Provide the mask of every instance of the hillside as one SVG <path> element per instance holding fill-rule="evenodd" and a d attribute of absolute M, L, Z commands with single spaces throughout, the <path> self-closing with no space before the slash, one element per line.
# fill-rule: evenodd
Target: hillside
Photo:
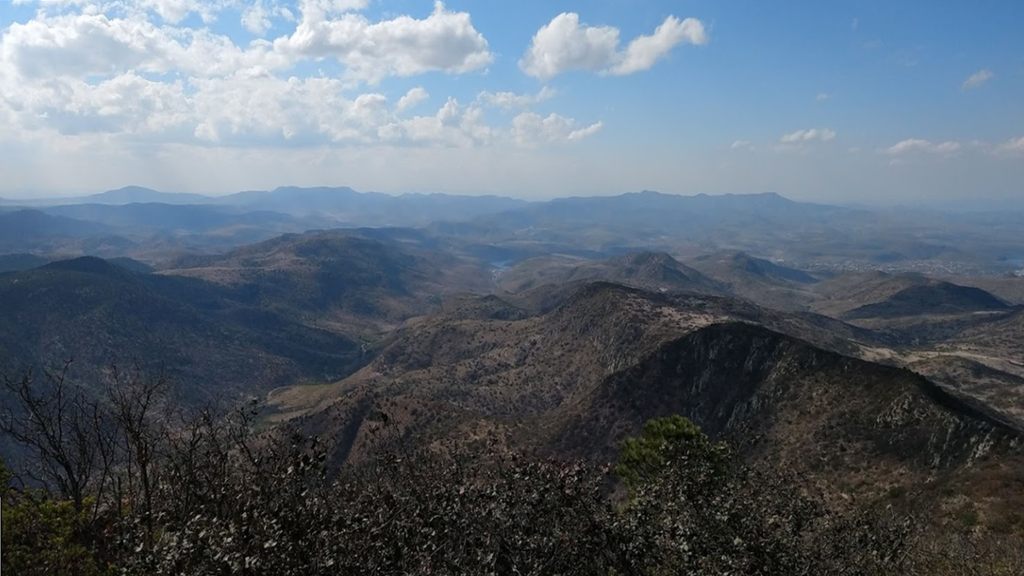
<path fill-rule="evenodd" d="M 1001 370 L 1024 377 L 1024 310 L 1019 308 L 1009 313 L 990 317 L 987 322 L 979 322 L 964 329 L 955 336 L 937 344 L 936 349 L 944 353 L 949 352 L 976 358 Z"/>
<path fill-rule="evenodd" d="M 1007 310 L 1008 306 L 998 298 L 979 288 L 960 286 L 946 282 L 934 281 L 925 284 L 910 286 L 899 291 L 882 301 L 860 306 L 843 314 L 846 319 L 887 318 L 926 315 L 961 314 L 977 312 L 990 312 Z"/>
<path fill-rule="evenodd" d="M 244 293 L 256 303 L 293 314 L 311 324 L 342 330 L 358 329 L 373 332 L 390 329 L 408 317 L 425 313 L 439 304 L 444 296 L 467 291 L 486 292 L 491 283 L 487 265 L 437 252 L 391 242 L 372 240 L 353 232 L 337 231 L 284 236 L 238 249 L 221 256 L 205 256 L 185 258 L 172 263 L 159 273 L 166 276 L 199 278 Z"/>
<path fill-rule="evenodd" d="M 599 280 L 656 291 L 678 291 L 708 293 L 720 293 L 724 290 L 720 284 L 664 253 L 637 252 L 598 261 L 558 256 L 535 258 L 523 261 L 498 275 L 497 282 L 500 289 L 513 293 L 518 293 L 547 284 L 564 284 Z"/>
<path fill-rule="evenodd" d="M 0 251 L 10 252 L 29 251 L 43 251 L 58 248 L 70 238 L 107 236 L 111 233 L 111 229 L 101 224 L 60 216 L 52 216 L 37 210 L 20 209 L 0 213 Z"/>
<path fill-rule="evenodd" d="M 821 316 L 777 313 L 738 299 L 691 294 L 679 295 L 651 293 L 612 284 L 597 282 L 575 287 L 546 313 L 528 312 L 512 300 L 487 296 L 474 306 L 465 303 L 410 321 L 397 331 L 373 362 L 347 379 L 329 386 L 300 387 L 276 392 L 272 401 L 283 415 L 313 414 L 344 398 L 339 407 L 361 405 L 367 395 L 402 398 L 409 402 L 439 403 L 449 408 L 500 417 L 538 416 L 558 407 L 567 399 L 616 372 L 633 366 L 663 343 L 711 324 L 733 321 L 755 322 L 785 333 L 806 335 L 828 349 L 858 354 L 862 346 L 882 345 L 870 333 Z"/>
<path fill-rule="evenodd" d="M 765 259 L 754 257 L 741 251 L 723 251 L 712 254 L 699 256 L 688 261 L 690 266 L 700 270 L 704 273 L 719 279 L 728 279 L 730 284 L 739 285 L 750 282 L 755 279 L 782 283 L 809 284 L 816 284 L 819 280 L 806 272 L 771 262 Z"/>
<path fill-rule="evenodd" d="M 959 354 L 955 352 L 935 355 L 921 359 L 909 364 L 909 368 L 953 392 L 979 401 L 1016 427 L 1024 430 L 1024 363 L 1015 366 L 1011 363 L 973 354 L 962 349 Z"/>
<path fill-rule="evenodd" d="M 966 464 L 992 431 L 1009 439 L 1017 433 L 1003 428 L 996 418 L 961 401 L 911 373 L 826 352 L 803 341 L 754 325 L 743 323 L 720 323 L 703 328 L 665 343 L 638 364 L 609 377 L 559 410 L 556 436 L 561 444 L 588 453 L 596 446 L 611 455 L 622 438 L 635 433 L 646 419 L 676 413 L 685 415 L 714 435 L 742 434 L 763 437 L 761 449 L 786 460 L 802 460 L 831 473 L 852 474 L 866 461 L 897 461 L 925 472 L 932 468 Z M 960 431 L 956 435 L 939 440 L 933 432 L 952 428 Z M 846 477 L 847 483 L 864 479 Z"/>
<path fill-rule="evenodd" d="M 729 293 L 751 300 L 763 305 L 786 310 L 807 310 L 810 302 L 818 297 L 812 292 L 819 279 L 806 272 L 779 264 L 738 251 L 723 251 L 692 258 L 686 261 L 688 265 L 725 286 Z"/>
<path fill-rule="evenodd" d="M 784 316 L 713 297 L 668 298 L 605 284 L 584 286 L 555 310 L 540 316 L 481 315 L 466 306 L 408 323 L 372 363 L 343 381 L 327 386 L 302 386 L 276 391 L 270 398 L 275 421 L 329 437 L 336 461 L 360 461 L 374 452 L 381 439 L 381 414 L 386 415 L 391 436 L 410 443 L 492 445 L 534 449 L 542 453 L 607 460 L 614 458 L 619 441 L 638 432 L 644 420 L 673 413 L 685 414 L 715 436 L 744 439 L 750 458 L 787 461 L 836 492 L 848 491 L 879 499 L 895 486 L 928 494 L 927 501 L 940 506 L 939 487 L 977 473 L 971 464 L 990 454 L 1008 454 L 1018 433 L 996 412 L 949 393 L 909 371 L 846 357 L 781 332 L 816 334 L 807 339 L 826 343 L 828 331 L 802 324 L 806 319 Z M 486 309 L 507 311 L 513 307 L 488 296 Z M 988 509 L 985 513 L 996 519 L 1000 510 Z"/>
<path fill-rule="evenodd" d="M 52 369 L 73 358 L 73 377 L 92 383 L 101 382 L 103 372 L 112 361 L 123 365 L 137 362 L 150 372 L 165 366 L 182 401 L 188 404 L 230 399 L 303 380 L 321 380 L 342 377 L 359 364 L 361 354 L 356 343 L 342 335 L 311 328 L 285 316 L 247 303 L 245 295 L 200 280 L 140 274 L 96 258 L 82 257 L 0 277 L 0 357 L 6 374 L 31 365 Z"/>

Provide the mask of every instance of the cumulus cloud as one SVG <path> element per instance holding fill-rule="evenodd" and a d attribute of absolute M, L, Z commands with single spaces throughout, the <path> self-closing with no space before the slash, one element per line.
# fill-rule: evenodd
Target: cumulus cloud
<path fill-rule="evenodd" d="M 595 134 L 602 129 L 604 123 L 598 122 L 582 128 L 576 128 L 576 121 L 553 113 L 545 117 L 533 112 L 523 112 L 514 118 L 512 122 L 512 135 L 518 145 L 529 147 L 547 143 L 559 143 L 577 141 L 584 139 Z"/>
<path fill-rule="evenodd" d="M 482 35 L 474 29 L 467 13 L 449 11 L 438 1 L 428 17 L 388 16 L 374 24 L 358 12 L 369 6 L 369 0 L 302 0 L 289 9 L 281 0 L 127 1 L 44 0 L 30 17 L 7 26 L 0 37 L 0 119 L 4 139 L 36 140 L 78 146 L 140 142 L 212 148 L 268 146 L 293 148 L 323 145 L 372 145 L 429 147 L 524 146 L 578 141 L 600 130 L 601 122 L 578 127 L 574 119 L 555 114 L 545 118 L 528 116 L 496 124 L 487 121 L 486 107 L 520 111 L 554 96 L 554 90 L 546 87 L 534 94 L 483 91 L 468 105 L 448 97 L 437 110 L 419 116 L 417 108 L 430 97 L 421 85 L 391 99 L 371 87 L 386 76 L 407 76 L 429 71 L 468 72 L 482 67 L 493 58 Z M 293 30 L 272 42 L 259 38 L 243 45 L 205 26 L 172 25 L 179 18 L 219 14 L 231 3 L 244 26 L 257 36 L 290 19 Z M 310 76 L 304 66 L 323 58 L 335 58 L 342 66 L 340 73 Z"/>
<path fill-rule="evenodd" d="M 67 14 L 37 17 L 25 23 L 14 23 L 9 26 L 0 43 L 0 66 L 16 73 L 24 79 L 43 80 L 55 77 L 91 78 L 108 77 L 129 71 L 160 74 L 172 72 L 201 77 L 225 75 L 252 68 L 267 69 L 281 69 L 288 66 L 288 61 L 270 51 L 270 44 L 257 42 L 244 49 L 239 47 L 229 38 L 204 29 L 171 28 L 159 27 L 141 16 L 116 17 L 111 18 L 104 14 Z"/>
<path fill-rule="evenodd" d="M 731 144 L 730 149 L 735 150 L 743 149 L 750 150 L 754 148 L 751 142 L 747 140 L 736 140 Z"/>
<path fill-rule="evenodd" d="M 334 58 L 345 67 L 345 78 L 375 84 L 387 76 L 410 76 L 431 71 L 465 73 L 485 67 L 493 58 L 485 38 L 473 26 L 468 13 L 447 11 L 441 2 L 436 2 L 432 13 L 423 20 L 404 15 L 374 23 L 352 11 L 366 6 L 366 0 L 306 0 L 300 4 L 301 17 L 293 33 L 276 39 L 273 43 L 260 40 L 242 48 L 227 37 L 204 29 L 176 28 L 156 25 L 143 10 L 110 9 L 110 13 L 89 9 L 76 13 L 42 13 L 28 22 L 10 24 L 0 47 L 0 61 L 9 64 L 25 76 L 102 76 L 130 70 L 157 73 L 173 71 L 196 76 L 224 75 L 241 69 L 286 70 L 307 59 Z M 242 11 L 242 25 L 255 34 L 263 34 L 272 26 L 271 17 L 294 18 L 290 11 L 272 0 L 256 0 Z M 151 4 L 176 18 L 217 4 L 179 0 L 163 2 L 144 0 L 143 5 Z"/>
<path fill-rule="evenodd" d="M 649 69 L 676 46 L 682 43 L 702 45 L 709 41 L 703 25 L 698 19 L 690 18 L 682 20 L 670 15 L 651 35 L 638 36 L 623 50 L 619 50 L 619 29 L 609 26 L 592 26 L 580 23 L 579 15 L 575 13 L 562 13 L 540 29 L 533 37 L 531 45 L 518 64 L 526 74 L 545 80 L 570 70 L 590 70 L 613 75 L 625 75 Z"/>
<path fill-rule="evenodd" d="M 815 141 L 826 142 L 831 140 L 837 135 L 834 130 L 826 128 L 813 128 L 809 129 L 799 130 L 786 134 L 780 137 L 780 143 L 785 144 L 797 144 Z"/>
<path fill-rule="evenodd" d="M 492 62 L 493 56 L 483 35 L 474 28 L 469 13 L 448 11 L 439 0 L 432 13 L 424 19 L 402 16 L 374 23 L 357 13 L 346 13 L 334 19 L 328 18 L 326 12 L 306 6 L 295 31 L 289 36 L 276 39 L 273 44 L 275 51 L 293 58 L 321 58 L 332 57 L 345 66 L 347 77 L 374 84 L 388 76 L 409 76 L 431 71 L 463 73 L 481 69 Z"/>
<path fill-rule="evenodd" d="M 395 107 L 396 112 L 400 113 L 412 108 L 429 98 L 428 92 L 422 87 L 416 87 L 411 89 L 401 98 L 400 98 Z"/>
<path fill-rule="evenodd" d="M 485 91 L 478 94 L 477 99 L 486 104 L 507 110 L 525 108 L 555 96 L 556 91 L 548 87 L 544 87 L 536 94 L 518 94 L 510 91 L 493 93 Z"/>
<path fill-rule="evenodd" d="M 286 7 L 279 4 L 277 0 L 255 0 L 244 7 L 241 12 L 241 24 L 251 33 L 258 36 L 264 36 L 274 25 L 274 20 L 279 19 L 290 21 L 295 19 L 294 14 Z"/>
<path fill-rule="evenodd" d="M 197 122 L 194 133 L 197 138 L 216 143 L 243 144 L 247 142 L 262 142 L 282 139 L 299 143 L 348 142 L 371 142 L 373 130 L 388 119 L 385 95 L 367 92 L 354 98 L 345 97 L 345 84 L 336 78 L 291 78 L 282 80 L 271 75 L 253 77 L 232 77 L 202 80 L 196 83 L 197 92 L 192 100 Z"/>
<path fill-rule="evenodd" d="M 625 75 L 650 69 L 655 62 L 670 52 L 672 48 L 679 44 L 684 43 L 703 45 L 707 43 L 707 36 L 702 23 L 698 19 L 690 18 L 681 21 L 673 16 L 669 16 L 655 31 L 652 35 L 639 37 L 630 42 L 620 62 L 610 68 L 609 73 L 616 75 Z"/>
<path fill-rule="evenodd" d="M 949 154 L 957 151 L 962 147 L 959 143 L 952 141 L 948 141 L 940 143 L 933 143 L 924 139 L 906 139 L 895 144 L 885 149 L 885 153 L 891 156 L 895 156 L 918 152 L 937 154 Z"/>
<path fill-rule="evenodd" d="M 196 14 L 206 23 L 215 21 L 218 13 L 227 7 L 237 4 L 237 0 L 14 0 L 14 4 L 37 5 L 42 12 L 60 13 L 73 7 L 87 13 L 117 13 L 123 15 L 147 16 L 149 14 L 157 15 L 165 24 L 178 24 L 192 14 Z"/>
<path fill-rule="evenodd" d="M 994 73 L 987 69 L 982 69 L 969 76 L 961 85 L 961 89 L 966 90 L 978 88 L 985 84 L 994 77 Z"/>

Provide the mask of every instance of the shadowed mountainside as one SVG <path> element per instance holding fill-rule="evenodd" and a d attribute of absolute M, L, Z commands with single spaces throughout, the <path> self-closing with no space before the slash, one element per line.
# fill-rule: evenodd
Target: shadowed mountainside
<path fill-rule="evenodd" d="M 899 291 L 880 302 L 863 305 L 845 313 L 843 317 L 849 319 L 858 319 L 880 317 L 894 317 L 913 316 L 925 314 L 962 314 L 966 313 L 1000 311 L 1008 309 L 1007 305 L 999 299 L 980 288 L 960 286 L 946 282 L 934 281 L 926 284 L 910 286 Z"/>
<path fill-rule="evenodd" d="M 125 366 L 137 361 L 147 370 L 167 369 L 185 403 L 195 403 L 253 393 L 302 380 L 321 380 L 342 376 L 358 366 L 361 354 L 357 343 L 342 335 L 309 327 L 283 315 L 247 304 L 245 296 L 199 280 L 140 274 L 96 258 L 84 257 L 0 277 L 0 349 L 7 371 L 30 365 L 52 368 L 74 358 L 72 377 L 98 383 L 111 361 Z"/>

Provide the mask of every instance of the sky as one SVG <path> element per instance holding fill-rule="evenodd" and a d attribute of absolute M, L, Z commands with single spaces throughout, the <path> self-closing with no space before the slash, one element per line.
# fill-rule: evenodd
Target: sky
<path fill-rule="evenodd" d="M 531 199 L 650 190 L 687 194 L 777 192 L 792 199 L 867 204 L 974 202 L 1024 197 L 1024 1 L 841 1 L 475 0 L 0 0 L 0 197 L 20 198 L 83 194 L 127 185 L 216 194 L 286 185 L 347 186 L 366 191 L 499 194 Z"/>

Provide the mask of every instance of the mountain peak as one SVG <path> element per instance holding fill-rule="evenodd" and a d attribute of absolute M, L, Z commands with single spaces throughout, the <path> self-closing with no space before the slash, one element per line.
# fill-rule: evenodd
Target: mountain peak
<path fill-rule="evenodd" d="M 123 275 L 129 273 L 127 269 L 116 265 L 104 259 L 92 256 L 84 256 L 76 258 L 52 262 L 41 267 L 42 269 L 51 270 L 58 270 L 69 271 L 109 276 Z"/>

